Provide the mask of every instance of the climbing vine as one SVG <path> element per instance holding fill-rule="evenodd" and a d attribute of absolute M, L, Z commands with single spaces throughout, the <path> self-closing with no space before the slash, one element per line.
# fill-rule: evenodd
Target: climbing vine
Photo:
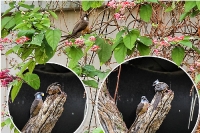
<path fill-rule="evenodd" d="M 179 66 L 185 67 L 188 72 L 196 82 L 198 88 L 200 88 L 200 27 L 199 23 L 200 5 L 200 1 L 180 1 L 166 2 L 154 0 L 120 1 L 111 0 L 107 2 L 101 1 L 93 1 L 71 2 L 78 6 L 80 12 L 84 11 L 92 14 L 94 18 L 90 26 L 90 33 L 85 34 L 77 38 L 72 38 L 66 39 L 62 36 L 72 33 L 64 31 L 55 24 L 53 20 L 66 19 L 57 17 L 63 14 L 63 8 L 64 4 L 69 4 L 70 2 L 55 2 L 51 1 L 47 3 L 45 8 L 33 4 L 28 4 L 24 1 L 16 2 L 7 2 L 9 8 L 2 14 L 0 48 L 2 52 L 2 56 L 16 56 L 20 58 L 21 62 L 15 63 L 12 58 L 9 65 L 13 68 L 3 69 L 0 74 L 1 83 L 2 87 L 13 86 L 11 93 L 11 100 L 14 101 L 23 83 L 26 83 L 36 90 L 40 88 L 40 78 L 32 72 L 37 64 L 45 64 L 52 58 L 61 54 L 65 55 L 68 61 L 66 66 L 72 69 L 76 74 L 82 78 L 84 84 L 91 88 L 98 88 L 100 81 L 105 78 L 112 68 L 112 65 L 116 65 L 132 57 L 148 55 L 159 56 L 172 60 Z M 18 72 L 14 75 L 9 74 L 9 69 L 16 68 Z M 11 123 L 6 118 L 2 127 Z M 103 132 L 98 128 L 92 132 L 97 133 Z M 94 64 L 96 63 L 100 65 L 97 68 Z M 10 128 L 13 129 L 12 123 Z M 102 69 L 103 66 L 107 69 Z"/>

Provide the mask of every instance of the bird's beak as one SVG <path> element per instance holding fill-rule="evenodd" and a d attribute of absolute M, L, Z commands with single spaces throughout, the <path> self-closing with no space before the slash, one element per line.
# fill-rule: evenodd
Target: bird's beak
<path fill-rule="evenodd" d="M 42 93 L 42 96 L 44 96 L 44 93 Z"/>

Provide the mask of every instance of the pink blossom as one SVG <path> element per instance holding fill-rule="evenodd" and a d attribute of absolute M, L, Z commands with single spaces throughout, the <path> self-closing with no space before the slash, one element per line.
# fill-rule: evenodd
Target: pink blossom
<path fill-rule="evenodd" d="M 154 49 L 154 53 L 157 55 L 161 54 L 160 53 L 158 49 Z"/>
<path fill-rule="evenodd" d="M 180 40 L 183 40 L 184 38 L 184 36 L 183 36 L 176 37 Z"/>
<path fill-rule="evenodd" d="M 195 62 L 195 65 L 199 67 L 200 66 L 200 62 Z"/>
<path fill-rule="evenodd" d="M 72 46 L 73 44 L 71 40 L 70 43 L 67 39 L 65 42 L 65 46 Z"/>
<path fill-rule="evenodd" d="M 195 70 L 193 66 L 190 66 L 189 68 L 189 72 L 190 70 L 191 72 L 195 71 Z"/>
<path fill-rule="evenodd" d="M 109 6 L 113 8 L 116 8 L 116 4 L 115 0 L 110 0 L 112 1 L 108 2 L 107 6 Z"/>
<path fill-rule="evenodd" d="M 173 41 L 173 37 L 169 36 L 167 37 L 167 41 L 172 42 Z"/>
<path fill-rule="evenodd" d="M 79 46 L 83 46 L 84 42 L 84 40 L 80 38 L 77 38 L 74 43 Z"/>
<path fill-rule="evenodd" d="M 93 36 L 90 36 L 89 40 L 93 42 L 97 39 Z"/>
<path fill-rule="evenodd" d="M 154 39 L 153 42 L 155 44 L 159 44 L 159 41 Z"/>
<path fill-rule="evenodd" d="M 4 47 L 1 43 L 0 46 L 0 50 L 4 50 Z"/>
<path fill-rule="evenodd" d="M 10 43 L 12 41 L 10 39 L 6 37 L 6 38 L 3 39 L 3 42 L 6 43 Z"/>
<path fill-rule="evenodd" d="M 21 37 L 15 40 L 17 41 L 14 41 L 18 44 L 22 44 L 30 40 L 28 37 L 24 36 Z"/>
<path fill-rule="evenodd" d="M 120 13 L 115 13 L 114 16 L 118 21 L 120 17 Z"/>
<path fill-rule="evenodd" d="M 171 45 L 166 41 L 161 41 L 160 44 L 161 46 L 165 46 L 166 47 Z"/>
<path fill-rule="evenodd" d="M 93 45 L 91 49 L 91 51 L 95 52 L 101 48 L 97 45 Z"/>

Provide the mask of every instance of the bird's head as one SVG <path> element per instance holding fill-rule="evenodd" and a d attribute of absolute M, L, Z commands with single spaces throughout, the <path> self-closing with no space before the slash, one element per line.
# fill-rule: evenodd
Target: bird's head
<path fill-rule="evenodd" d="M 81 18 L 82 20 L 89 21 L 89 15 L 86 13 L 84 13 Z"/>
<path fill-rule="evenodd" d="M 155 80 L 152 86 L 156 86 L 159 82 L 158 78 L 156 81 Z"/>
<path fill-rule="evenodd" d="M 37 92 L 34 96 L 36 97 L 34 98 L 41 99 L 43 98 L 41 97 L 45 95 L 44 94 L 43 92 Z"/>
<path fill-rule="evenodd" d="M 147 98 L 145 97 L 147 96 L 142 96 L 141 98 L 141 102 L 148 102 Z"/>

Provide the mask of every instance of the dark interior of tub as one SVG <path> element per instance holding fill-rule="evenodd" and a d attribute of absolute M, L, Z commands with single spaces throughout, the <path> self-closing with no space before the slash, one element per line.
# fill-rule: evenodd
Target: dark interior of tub
<path fill-rule="evenodd" d="M 42 65 L 37 65 L 35 68 L 33 73 L 37 74 L 39 75 L 41 84 L 39 90 L 35 90 L 28 85 L 24 83 L 17 96 L 13 103 L 9 103 L 9 109 L 10 113 L 13 118 L 14 123 L 19 130 L 21 130 L 24 126 L 30 117 L 29 112 L 32 103 L 34 99 L 34 94 L 39 91 L 45 93 L 43 100 L 45 99 L 47 95 L 46 90 L 47 88 L 51 83 L 58 82 L 62 85 L 63 91 L 67 93 L 67 99 L 65 104 L 64 105 L 64 110 L 61 116 L 58 120 L 55 126 L 52 131 L 52 133 L 71 133 L 75 131 L 80 125 L 82 122 L 84 118 L 85 109 L 86 101 L 86 97 L 84 96 L 85 92 L 84 86 L 76 75 L 68 69 L 60 65 L 47 63 L 48 64 Z"/>
<path fill-rule="evenodd" d="M 140 102 L 142 96 L 146 96 L 150 103 L 155 93 L 154 88 L 152 85 L 157 78 L 160 81 L 167 83 L 174 92 L 174 100 L 173 98 L 171 109 L 167 115 L 159 129 L 156 133 L 180 133 L 182 132 L 187 133 L 191 133 L 197 121 L 199 106 L 198 97 L 196 101 L 194 110 L 193 119 L 188 130 L 188 122 L 190 113 L 190 109 L 192 97 L 190 95 L 190 91 L 193 85 L 193 83 L 189 77 L 184 71 L 174 64 L 166 60 L 158 58 L 150 57 L 142 57 L 144 58 L 139 58 L 131 60 L 121 65 L 121 71 L 119 83 L 117 106 L 119 110 L 122 114 L 128 129 L 131 126 L 135 119 L 136 115 L 136 110 L 137 106 Z M 113 98 L 114 96 L 117 80 L 118 71 L 117 68 L 115 72 L 114 70 L 109 76 L 107 85 L 110 93 Z M 194 92 L 196 95 L 196 88 Z"/>

